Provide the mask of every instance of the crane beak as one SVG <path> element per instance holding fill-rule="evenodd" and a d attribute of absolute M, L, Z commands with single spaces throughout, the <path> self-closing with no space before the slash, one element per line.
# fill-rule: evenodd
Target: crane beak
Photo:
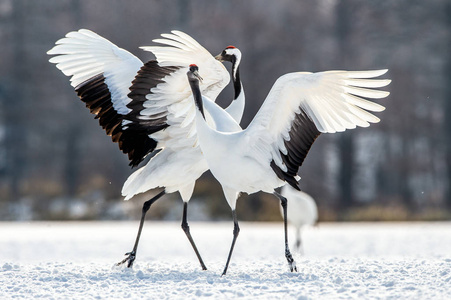
<path fill-rule="evenodd" d="M 225 61 L 224 60 L 223 56 L 221 54 L 217 54 L 219 55 L 215 56 L 215 59 L 221 62 Z"/>
<path fill-rule="evenodd" d="M 197 76 L 195 77 L 198 78 L 201 83 L 203 80 L 203 79 L 199 74 L 197 70 L 193 72 L 193 75 Z"/>

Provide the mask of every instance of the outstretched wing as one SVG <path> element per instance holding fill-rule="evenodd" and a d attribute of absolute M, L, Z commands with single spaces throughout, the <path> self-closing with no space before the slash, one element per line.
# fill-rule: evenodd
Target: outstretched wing
<path fill-rule="evenodd" d="M 152 52 L 156 57 L 161 67 L 170 66 L 176 66 L 184 68 L 188 68 L 190 64 L 196 64 L 200 68 L 203 79 L 201 87 L 203 95 L 213 100 L 215 100 L 219 94 L 230 81 L 230 76 L 227 70 L 222 63 L 217 60 L 202 46 L 194 39 L 190 36 L 180 31 L 174 30 L 169 34 L 161 34 L 162 38 L 152 40 L 165 46 L 149 46 L 141 47 L 141 49 Z M 186 82 L 186 70 L 183 74 L 183 78 Z"/>
<path fill-rule="evenodd" d="M 320 133 L 330 133 L 339 132 L 359 126 L 366 127 L 371 123 L 379 122 L 379 119 L 367 111 L 379 112 L 385 110 L 383 106 L 367 100 L 363 98 L 378 99 L 388 96 L 390 92 L 371 89 L 387 86 L 392 80 L 384 79 L 371 79 L 385 74 L 387 70 L 357 72 L 343 71 L 333 71 L 314 73 L 290 73 L 280 77 L 273 86 L 264 103 L 244 134 L 247 140 L 249 155 L 260 155 L 262 159 L 266 159 L 280 179 L 284 180 L 299 190 L 295 177 L 311 146 Z"/>
<path fill-rule="evenodd" d="M 123 130 L 122 126 L 123 118 L 133 110 L 128 106 L 132 100 L 128 96 L 132 82 L 143 64 L 137 57 L 90 30 L 82 29 L 78 31 L 70 32 L 63 38 L 57 41 L 55 46 L 46 53 L 54 56 L 49 61 L 55 64 L 66 76 L 70 76 L 71 83 L 80 98 L 95 116 L 99 119 L 99 123 L 112 138 L 113 142 L 118 142 L 120 149 L 129 156 L 132 166 L 137 165 L 147 154 L 155 149 L 156 142 L 148 136 L 153 130 L 161 130 L 166 125 L 161 122 L 156 126 L 149 128 L 136 126 L 131 130 Z M 155 76 L 162 76 L 160 73 Z"/>
<path fill-rule="evenodd" d="M 50 55 L 57 55 L 50 59 L 66 76 L 70 76 L 71 83 L 80 98 L 95 116 L 99 119 L 99 123 L 112 138 L 113 142 L 117 142 L 121 150 L 128 155 L 131 167 L 138 165 L 148 153 L 152 152 L 157 147 L 157 142 L 148 135 L 168 127 L 164 119 L 158 119 L 149 124 L 141 122 L 125 128 L 122 124 L 126 115 L 133 114 L 132 98 L 128 96 L 132 82 L 143 64 L 137 57 L 90 30 L 81 29 L 78 31 L 70 32 L 63 38 L 56 42 L 56 46 L 47 52 Z M 167 67 L 160 67 L 154 62 L 154 72 L 148 76 L 151 82 L 150 89 L 161 83 L 163 78 L 175 69 Z"/>
<path fill-rule="evenodd" d="M 121 114 L 125 114 L 130 111 L 126 106 L 131 100 L 126 96 L 129 92 L 129 87 L 137 72 L 143 64 L 138 58 L 129 52 L 117 46 L 106 39 L 91 31 L 83 28 L 78 31 L 70 32 L 63 38 L 57 41 L 55 46 L 46 53 L 50 55 L 57 55 L 48 60 L 52 63 L 55 63 L 57 68 L 61 70 L 66 76 L 70 76 L 71 85 L 77 90 L 81 87 L 86 87 L 89 80 L 99 81 L 103 81 L 107 87 L 111 95 L 111 103 L 115 111 Z M 101 107 L 103 103 L 95 103 L 97 99 L 82 99 L 88 107 L 96 105 Z"/>

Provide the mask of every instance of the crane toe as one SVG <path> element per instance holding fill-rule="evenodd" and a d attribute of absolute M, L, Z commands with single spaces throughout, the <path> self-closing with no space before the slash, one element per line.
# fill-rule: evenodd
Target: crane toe
<path fill-rule="evenodd" d="M 134 261 L 136 257 L 136 252 L 134 251 L 130 251 L 132 252 L 128 252 L 124 254 L 128 256 L 127 257 L 123 259 L 123 260 L 116 264 L 116 266 L 119 266 L 124 264 L 127 263 L 127 268 L 131 268 L 133 265 Z"/>

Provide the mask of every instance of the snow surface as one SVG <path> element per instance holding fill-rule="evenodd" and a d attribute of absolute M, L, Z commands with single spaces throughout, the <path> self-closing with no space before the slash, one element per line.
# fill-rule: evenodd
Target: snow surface
<path fill-rule="evenodd" d="M 158 299 L 197 299 L 201 298 L 222 299 L 242 298 L 253 299 L 451 299 L 451 223 L 373 223 L 321 224 L 304 232 L 304 256 L 295 253 L 299 273 L 290 273 L 284 256 L 283 228 L 281 223 L 240 223 L 241 230 L 227 276 L 220 276 L 225 263 L 232 236 L 233 222 L 210 223 L 190 222 L 191 232 L 209 270 L 202 271 L 192 249 L 178 223 L 146 221 L 134 269 L 113 267 L 133 245 L 138 222 L 61 222 L 0 223 L 0 299 L 22 298 L 77 299 L 116 299 L 127 298 Z"/>

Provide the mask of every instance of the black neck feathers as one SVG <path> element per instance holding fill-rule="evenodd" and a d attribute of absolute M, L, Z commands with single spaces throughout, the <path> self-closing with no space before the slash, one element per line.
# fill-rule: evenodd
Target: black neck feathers
<path fill-rule="evenodd" d="M 241 92 L 241 83 L 239 71 L 239 66 L 238 66 L 235 71 L 235 62 L 234 62 L 232 67 L 232 71 L 233 77 L 232 75 L 233 80 L 234 90 L 234 100 L 236 100 L 240 94 Z"/>
<path fill-rule="evenodd" d="M 205 119 L 202 97 L 199 86 L 199 81 L 197 80 L 189 80 L 195 103 L 197 107 L 201 113 L 204 119 Z"/>

